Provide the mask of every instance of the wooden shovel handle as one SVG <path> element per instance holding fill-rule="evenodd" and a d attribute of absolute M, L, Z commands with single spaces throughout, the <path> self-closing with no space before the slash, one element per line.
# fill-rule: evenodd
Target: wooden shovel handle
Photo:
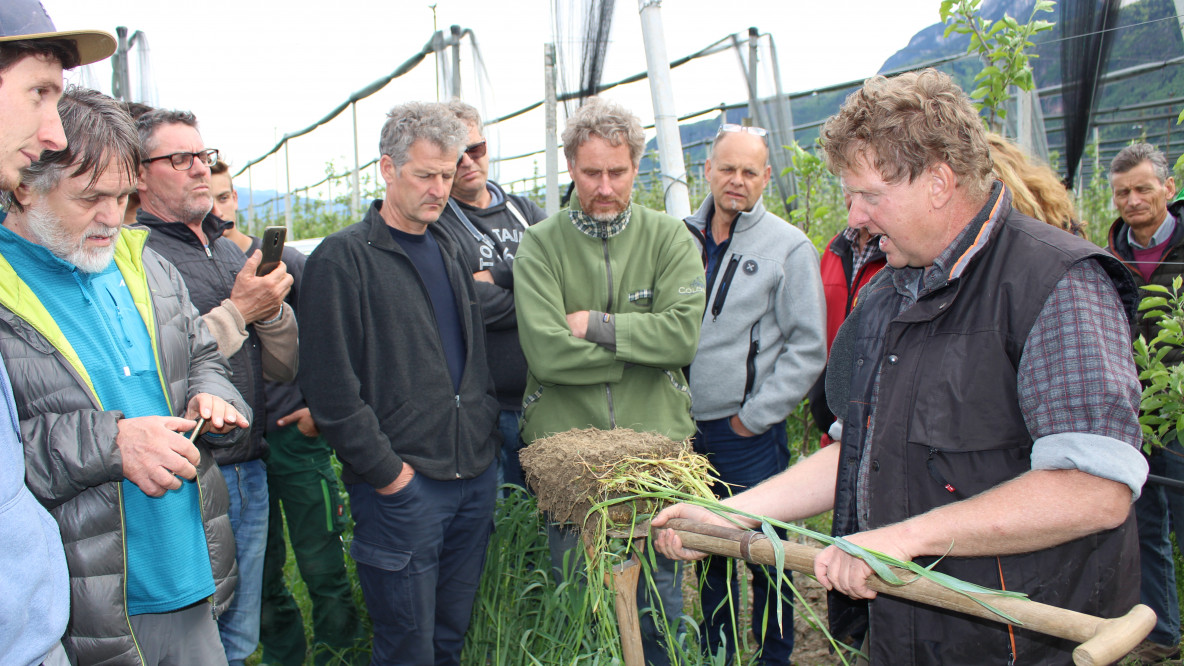
<path fill-rule="evenodd" d="M 903 580 L 911 581 L 904 585 L 892 585 L 873 575 L 868 581 L 868 587 L 877 592 L 1001 623 L 1013 624 L 970 598 L 977 598 L 1016 619 L 1024 628 L 1080 643 L 1074 651 L 1074 662 L 1080 666 L 1112 663 L 1119 660 L 1148 635 L 1155 623 L 1155 613 L 1140 603 L 1122 618 L 1106 619 L 1021 598 L 975 593 L 964 594 L 947 588 L 906 570 L 893 567 L 893 571 Z M 776 565 L 773 545 L 761 535 L 752 538 L 753 531 L 723 527 L 682 519 L 672 519 L 662 528 L 675 530 L 685 547 L 703 552 L 742 559 L 756 564 Z M 813 576 L 813 563 L 821 548 L 782 540 L 785 568 Z"/>

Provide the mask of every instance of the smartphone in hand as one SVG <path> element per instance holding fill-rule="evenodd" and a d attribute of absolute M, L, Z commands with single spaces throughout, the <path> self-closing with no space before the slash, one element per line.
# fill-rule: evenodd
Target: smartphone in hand
<path fill-rule="evenodd" d="M 256 271 L 256 276 L 265 276 L 277 268 L 280 262 L 286 237 L 286 227 L 280 226 L 270 226 L 265 229 L 261 247 L 262 255 L 261 261 Z"/>

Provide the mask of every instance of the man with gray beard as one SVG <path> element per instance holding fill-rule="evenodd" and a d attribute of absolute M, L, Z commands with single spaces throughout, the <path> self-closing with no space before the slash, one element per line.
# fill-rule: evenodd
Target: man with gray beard
<path fill-rule="evenodd" d="M 178 663 L 226 664 L 214 616 L 226 608 L 235 583 L 234 543 L 227 514 L 228 491 L 207 446 L 229 447 L 247 436 L 249 410 L 229 380 L 227 364 L 193 306 L 177 269 L 145 246 L 147 231 L 121 228 L 127 196 L 135 190 L 140 142 L 130 119 L 116 101 L 92 90 L 70 89 L 58 103 L 67 142 L 23 170 L 21 183 L 11 194 L 0 235 L 0 351 L 10 367 L 30 490 L 58 521 L 69 567 L 72 617 L 62 642 L 72 663 L 143 664 Z"/>

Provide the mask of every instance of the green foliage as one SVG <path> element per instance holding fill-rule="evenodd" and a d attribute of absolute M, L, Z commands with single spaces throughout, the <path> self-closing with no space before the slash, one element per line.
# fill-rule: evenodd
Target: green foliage
<path fill-rule="evenodd" d="M 1083 162 L 1093 162 L 1090 178 L 1086 181 L 1079 182 L 1075 197 L 1075 206 L 1079 220 L 1085 224 L 1085 231 L 1088 239 L 1102 247 L 1106 247 L 1110 223 L 1116 218 L 1117 214 L 1113 206 L 1112 190 L 1109 183 L 1106 169 L 1102 168 L 1098 155 L 1099 147 L 1096 142 L 1087 144 Z"/>
<path fill-rule="evenodd" d="M 1051 0 L 1037 0 L 1028 22 L 1022 25 L 1008 14 L 992 25 L 979 15 L 981 0 L 943 0 L 940 10 L 941 21 L 948 24 L 944 34 L 947 39 L 952 33 L 970 35 L 968 53 L 980 55 L 985 64 L 974 80 L 977 87 L 970 94 L 979 110 L 988 112 L 984 123 L 990 130 L 999 131 L 1006 116 L 1004 105 L 1010 96 L 1010 87 L 1014 85 L 1021 90 L 1030 91 L 1035 88 L 1030 60 L 1039 57 L 1026 51 L 1032 46 L 1033 35 L 1053 29 L 1053 23 L 1034 18 L 1040 12 L 1053 12 L 1056 3 Z"/>
<path fill-rule="evenodd" d="M 1142 335 L 1133 343 L 1134 355 L 1143 387 L 1139 418 L 1146 452 L 1164 446 L 1164 438 L 1171 432 L 1184 433 L 1184 364 L 1165 362 L 1167 355 L 1184 347 L 1184 296 L 1181 292 L 1182 279 L 1176 276 L 1170 289 L 1160 285 L 1146 285 L 1141 288 L 1151 294 L 1141 300 L 1139 308 L 1144 318 L 1157 321 L 1157 333 L 1150 342 Z"/>
<path fill-rule="evenodd" d="M 784 212 L 776 212 L 772 206 L 766 206 L 770 211 L 787 219 L 809 236 L 820 249 L 837 233 L 846 226 L 846 210 L 839 181 L 827 168 L 825 162 L 817 153 L 819 149 L 817 142 L 814 153 L 803 149 L 796 141 L 785 148 L 791 152 L 791 164 L 783 171 L 783 175 L 794 174 L 797 185 L 798 194 L 791 196 L 787 202 L 796 206 Z"/>
<path fill-rule="evenodd" d="M 1184 154 L 1181 154 L 1174 166 L 1174 170 L 1178 180 L 1184 177 Z M 1177 125 L 1184 124 L 1184 110 L 1182 110 L 1179 115 L 1177 121 Z"/>
<path fill-rule="evenodd" d="M 809 236 L 812 222 L 816 219 L 831 215 L 832 206 L 827 203 L 827 199 L 833 199 L 836 184 L 823 159 L 805 150 L 796 141 L 786 147 L 791 153 L 791 165 L 785 168 L 782 175 L 795 174 L 799 193 L 788 197 L 787 203 L 797 202 L 801 204 L 789 211 L 791 221 Z"/>

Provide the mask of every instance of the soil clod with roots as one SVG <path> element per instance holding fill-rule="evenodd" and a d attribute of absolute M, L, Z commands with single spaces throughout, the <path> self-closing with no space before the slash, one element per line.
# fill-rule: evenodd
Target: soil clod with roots
<path fill-rule="evenodd" d="M 705 476 L 709 469 L 705 461 L 691 452 L 689 444 L 672 440 L 660 434 L 618 428 L 613 430 L 574 429 L 537 440 L 519 453 L 527 484 L 537 496 L 539 509 L 548 513 L 553 521 L 583 526 L 594 504 L 640 491 L 636 488 L 627 487 L 627 479 L 646 477 L 669 478 L 670 469 L 675 461 L 686 461 L 690 456 L 703 460 L 699 464 Z M 610 514 L 611 522 L 628 522 L 632 521 L 633 510 L 627 506 L 617 506 Z M 635 507 L 638 513 L 648 513 L 660 508 L 651 503 Z"/>

